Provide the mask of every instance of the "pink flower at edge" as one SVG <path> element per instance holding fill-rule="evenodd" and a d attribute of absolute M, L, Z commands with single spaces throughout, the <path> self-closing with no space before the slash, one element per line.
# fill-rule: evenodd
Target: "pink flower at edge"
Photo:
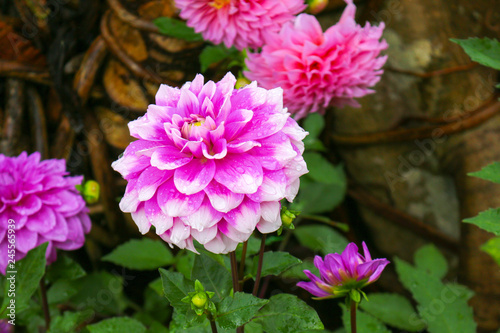
<path fill-rule="evenodd" d="M 235 0 L 175 0 L 176 5 L 181 11 L 179 16 L 187 21 L 187 25 L 193 28 L 197 32 L 202 34 L 203 38 L 217 44 L 223 43 L 229 48 L 234 45 L 239 50 L 249 47 L 256 48 L 263 46 L 265 35 L 278 32 L 284 23 L 292 20 L 294 16 L 306 8 L 303 0 L 263 0 L 257 1 Z"/>
<path fill-rule="evenodd" d="M 314 263 L 320 273 L 320 277 L 318 277 L 308 270 L 303 271 L 311 281 L 309 282 L 300 282 L 296 285 L 306 290 L 319 299 L 334 298 L 346 296 L 353 289 L 358 290 L 376 281 L 380 276 L 386 265 L 390 263 L 387 259 L 372 259 L 367 247 L 363 241 L 364 257 L 358 251 L 358 247 L 353 243 L 348 244 L 345 250 L 340 255 L 336 253 L 326 255 L 324 260 L 319 256 L 315 256 Z"/>
<path fill-rule="evenodd" d="M 32 249 L 44 243 L 49 242 L 46 255 L 48 265 L 57 258 L 56 249 L 69 250 L 75 250 L 83 246 L 85 239 L 84 235 L 91 230 L 91 222 L 83 199 L 75 186 L 82 183 L 83 176 L 71 177 L 67 175 L 65 160 L 52 159 L 40 161 L 40 153 L 36 152 L 28 156 L 25 151 L 17 157 L 10 157 L 0 154 L 0 254 L 0 273 L 5 274 L 8 262 L 9 228 L 9 220 L 13 220 L 15 227 L 15 261 L 21 260 Z"/>
<path fill-rule="evenodd" d="M 156 96 L 156 103 L 149 106 L 146 115 L 129 123 L 130 134 L 138 139 L 129 145 L 121 158 L 112 165 L 128 182 L 125 194 L 120 203 L 120 208 L 125 212 L 130 212 L 141 233 L 147 233 L 153 224 L 158 235 L 169 244 L 195 251 L 192 240 L 196 240 L 212 253 L 225 253 L 233 251 L 239 243 L 246 241 L 256 228 L 263 233 L 273 232 L 281 226 L 280 201 L 286 197 L 290 202 L 295 197 L 299 186 L 299 177 L 308 171 L 302 155 L 304 147 L 302 140 L 307 134 L 289 115 L 283 107 L 282 89 L 269 90 L 258 88 L 255 82 L 238 90 L 233 89 L 236 81 L 232 74 L 228 73 L 219 83 L 205 82 L 203 76 L 199 75 L 180 89 L 161 84 Z"/>
<path fill-rule="evenodd" d="M 251 80 L 256 80 L 259 85 L 267 89 L 281 87 L 284 91 L 284 103 L 297 120 L 314 111 L 324 113 L 328 106 L 342 107 L 346 105 L 359 106 L 355 99 L 374 92 L 370 88 L 378 82 L 383 71 L 382 67 L 386 61 L 386 56 L 379 57 L 380 52 L 388 47 L 384 40 L 380 41 L 384 28 L 383 22 L 377 27 L 367 23 L 364 28 L 357 24 L 354 19 L 356 8 L 351 0 L 346 0 L 347 5 L 339 22 L 323 32 L 315 16 L 301 13 L 293 22 L 286 23 L 278 34 L 270 34 L 266 36 L 266 41 L 261 53 L 249 53 L 246 62 L 249 70 L 243 73 Z"/>

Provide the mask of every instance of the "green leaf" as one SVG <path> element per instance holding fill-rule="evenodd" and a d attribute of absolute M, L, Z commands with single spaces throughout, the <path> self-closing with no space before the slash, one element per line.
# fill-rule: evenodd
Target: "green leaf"
<path fill-rule="evenodd" d="M 75 312 L 66 311 L 63 315 L 55 317 L 51 323 L 51 327 L 50 328 L 49 333 L 72 333 L 77 332 L 77 329 L 80 325 L 94 317 L 94 311 L 90 309 L 85 311 Z"/>
<path fill-rule="evenodd" d="M 179 311 L 183 313 L 190 309 L 190 304 L 182 302 L 181 299 L 189 295 L 187 293 L 194 291 L 194 283 L 186 279 L 181 273 L 168 271 L 164 269 L 159 269 L 163 285 L 164 296 L 168 299 L 171 305 Z"/>
<path fill-rule="evenodd" d="M 229 294 L 232 287 L 232 280 L 230 272 L 223 266 L 220 263 L 204 253 L 199 254 L 201 255 L 196 256 L 191 276 L 192 276 L 201 281 L 206 291 L 216 292 L 212 300 L 215 302 L 219 301 Z"/>
<path fill-rule="evenodd" d="M 78 287 L 78 293 L 72 297 L 69 301 L 79 309 L 92 309 L 104 315 L 109 315 L 121 313 L 126 306 L 126 302 L 122 292 L 124 282 L 122 277 L 102 271 L 104 272 L 94 272 L 79 279 L 74 281 Z"/>
<path fill-rule="evenodd" d="M 421 331 L 425 328 L 425 324 L 420 320 L 410 320 L 410 318 L 420 318 L 413 308 L 409 300 L 399 294 L 381 293 L 371 293 L 368 297 L 369 301 L 362 301 L 359 306 L 367 313 L 388 324 L 399 329 L 411 332 L 417 332 Z"/>
<path fill-rule="evenodd" d="M 307 280 L 308 278 L 303 272 L 304 270 L 308 270 L 312 272 L 314 274 L 318 276 L 320 275 L 319 272 L 318 268 L 314 265 L 313 261 L 309 259 L 305 259 L 307 260 L 302 261 L 302 263 L 293 266 L 289 269 L 283 272 L 280 276 L 283 278 L 294 279 L 303 280 Z"/>
<path fill-rule="evenodd" d="M 470 176 L 472 176 L 486 180 L 496 183 L 500 184 L 500 162 L 493 162 L 493 163 L 483 168 L 479 171 L 470 173 L 467 174 Z"/>
<path fill-rule="evenodd" d="M 175 267 L 177 271 L 182 273 L 187 279 L 191 279 L 191 274 L 194 263 L 195 257 L 198 255 L 190 251 L 184 251 L 184 253 L 181 252 L 176 255 L 176 262 Z"/>
<path fill-rule="evenodd" d="M 405 288 L 409 290 L 418 304 L 417 308 L 421 318 L 415 317 L 409 318 L 412 324 L 422 323 L 427 324 L 427 330 L 431 333 L 449 333 L 462 332 L 460 333 L 476 332 L 476 324 L 473 319 L 473 312 L 471 307 L 466 303 L 470 293 L 465 293 L 463 288 L 458 288 L 452 284 L 443 284 L 438 277 L 429 274 L 424 270 L 416 268 L 396 257 L 394 261 L 398 275 Z"/>
<path fill-rule="evenodd" d="M 303 156 L 306 162 L 309 172 L 307 176 L 320 183 L 325 183 L 334 185 L 336 189 L 344 188 L 344 191 L 346 186 L 346 178 L 342 164 L 335 166 L 331 163 L 319 153 L 311 152 L 307 152 L 303 154 Z"/>
<path fill-rule="evenodd" d="M 45 273 L 46 264 L 46 260 L 45 256 L 48 243 L 45 243 L 29 251 L 24 258 L 16 262 L 15 267 L 12 268 L 8 266 L 6 275 L 7 279 L 15 275 L 15 289 L 12 291 L 8 286 L 11 284 L 7 280 L 4 292 L 4 299 L 1 312 L 2 314 L 9 304 L 11 299 L 15 299 L 16 312 L 20 312 L 27 308 L 30 300 L 35 291 L 38 289 L 40 281 Z M 9 271 L 16 272 L 11 274 L 10 275 Z M 11 294 L 14 292 L 15 296 Z"/>
<path fill-rule="evenodd" d="M 146 328 L 143 324 L 136 320 L 128 317 L 116 317 L 114 318 L 107 319 L 95 324 L 87 326 L 88 331 L 91 333 L 121 333 L 125 332 L 130 333 L 146 333 Z"/>
<path fill-rule="evenodd" d="M 380 321 L 376 318 L 368 314 L 358 310 L 356 314 L 357 333 L 391 333 L 391 331 Z M 346 332 L 351 332 L 350 312 L 344 304 L 340 304 L 343 313 L 342 318 Z"/>
<path fill-rule="evenodd" d="M 158 295 L 163 296 L 163 286 L 162 279 L 160 278 L 158 278 L 149 283 L 149 287 L 157 293 Z"/>
<path fill-rule="evenodd" d="M 500 264 L 500 237 L 496 237 L 489 240 L 484 244 L 481 246 L 481 250 L 482 250 L 489 254 L 489 255 L 493 257 L 493 258 L 499 266 Z"/>
<path fill-rule="evenodd" d="M 500 208 L 495 209 L 491 208 L 487 210 L 482 212 L 478 216 L 470 218 L 464 220 L 464 222 L 474 224 L 479 227 L 489 232 L 493 232 L 496 236 L 500 236 Z"/>
<path fill-rule="evenodd" d="M 464 50 L 471 58 L 472 60 L 477 62 L 485 66 L 500 70 L 500 43 L 496 39 L 482 38 L 470 38 L 468 39 L 452 39 L 450 40 L 460 45 Z"/>
<path fill-rule="evenodd" d="M 61 279 L 68 280 L 73 280 L 85 276 L 86 274 L 85 270 L 76 262 L 65 254 L 59 254 L 57 261 L 48 266 L 45 276 L 48 281 L 54 282 Z"/>
<path fill-rule="evenodd" d="M 300 300 L 297 296 L 283 293 L 271 297 L 268 304 L 258 311 L 254 321 L 262 325 L 263 329 L 266 333 L 297 332 L 302 330 L 311 329 L 323 329 L 324 327 L 319 317 L 314 309 L 307 305 L 304 301 Z"/>
<path fill-rule="evenodd" d="M 311 113 L 304 119 L 303 123 L 303 127 L 309 134 L 304 140 L 304 141 L 317 139 L 323 130 L 325 126 L 325 122 L 324 118 L 321 114 L 317 113 Z"/>
<path fill-rule="evenodd" d="M 317 214 L 331 211 L 344 200 L 346 188 L 346 183 L 341 183 L 335 184 L 321 183 L 313 181 L 306 175 L 301 178 L 301 188 L 295 200 L 290 208 L 293 210 L 298 210 L 305 214 Z"/>
<path fill-rule="evenodd" d="M 444 278 L 448 270 L 448 264 L 446 259 L 436 247 L 432 244 L 428 244 L 420 248 L 415 254 L 415 264 L 417 268 L 425 271 L 429 274 L 433 275 L 440 279 Z"/>
<path fill-rule="evenodd" d="M 78 289 L 76 283 L 66 280 L 58 280 L 57 282 L 53 283 L 47 292 L 47 299 L 49 304 L 59 304 L 65 302 L 78 293 Z"/>
<path fill-rule="evenodd" d="M 187 26 L 185 22 L 183 21 L 168 17 L 161 17 L 152 21 L 158 28 L 161 33 L 169 36 L 181 39 L 188 41 L 204 41 L 201 35 L 195 32 L 193 28 Z"/>
<path fill-rule="evenodd" d="M 300 226 L 296 228 L 293 234 L 298 240 L 301 245 L 307 247 L 316 252 L 320 252 L 324 255 L 331 253 L 341 253 L 348 244 L 347 239 L 331 227 L 324 225 L 308 225 L 304 226 Z"/>
<path fill-rule="evenodd" d="M 216 322 L 224 329 L 235 329 L 250 321 L 260 308 L 269 302 L 268 300 L 258 298 L 252 295 L 241 292 L 236 292 L 233 297 L 227 297 L 219 304 L 216 318 Z"/>
<path fill-rule="evenodd" d="M 150 288 L 146 288 L 144 292 L 144 304 L 142 309 L 157 321 L 161 322 L 165 322 L 171 315 L 172 309 L 169 305 L 169 303 L 166 298 L 162 295 L 158 295 L 157 292 Z"/>
<path fill-rule="evenodd" d="M 290 268 L 301 263 L 301 260 L 291 255 L 287 252 L 275 252 L 269 251 L 264 253 L 262 269 L 261 277 L 269 275 L 278 275 Z M 255 277 L 257 273 L 258 263 L 258 256 L 253 257 L 252 276 Z"/>
<path fill-rule="evenodd" d="M 104 261 L 108 261 L 113 263 L 130 269 L 141 270 L 153 270 L 174 263 L 173 256 L 169 249 L 165 246 L 164 242 L 152 240 L 144 237 L 139 240 L 135 239 L 129 241 L 119 246 L 101 259 Z"/>
<path fill-rule="evenodd" d="M 199 57 L 201 68 L 201 72 L 205 72 L 209 66 L 213 64 L 221 61 L 227 58 L 231 57 L 233 58 L 238 56 L 239 52 L 234 48 L 229 49 L 222 44 L 214 46 L 208 46 L 204 48 Z"/>
<path fill-rule="evenodd" d="M 261 325 L 254 321 L 252 321 L 244 326 L 244 332 L 247 333 L 264 333 L 264 332 Z"/>

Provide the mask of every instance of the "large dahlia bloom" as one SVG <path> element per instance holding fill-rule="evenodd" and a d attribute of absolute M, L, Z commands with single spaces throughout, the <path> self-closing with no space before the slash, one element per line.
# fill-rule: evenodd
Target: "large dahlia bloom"
<path fill-rule="evenodd" d="M 264 42 L 264 36 L 270 33 L 277 33 L 285 22 L 292 20 L 295 15 L 302 11 L 305 7 L 303 0 L 255 0 L 251 1 L 245 0 L 175 0 L 176 5 L 181 11 L 179 16 L 187 21 L 187 25 L 193 28 L 197 32 L 202 34 L 203 38 L 217 44 L 224 42 L 228 48 L 234 45 L 237 49 L 241 50 L 248 47 L 255 48 L 261 47 Z"/>
<path fill-rule="evenodd" d="M 340 254 L 335 253 L 326 255 L 324 261 L 320 256 L 316 256 L 314 260 L 314 264 L 318 269 L 320 273 L 320 277 L 318 277 L 308 270 L 303 271 L 309 278 L 311 282 L 298 282 L 298 286 L 308 291 L 318 299 L 322 299 L 342 297 L 348 295 L 351 290 L 359 290 L 367 285 L 376 281 L 380 276 L 385 267 L 390 262 L 386 259 L 372 259 L 367 247 L 363 241 L 364 257 L 358 251 L 358 247 L 353 243 L 348 244 L 345 250 Z"/>
<path fill-rule="evenodd" d="M 15 261 L 22 259 L 28 251 L 44 243 L 49 242 L 46 257 L 49 264 L 56 260 L 56 249 L 74 250 L 83 246 L 85 239 L 84 234 L 89 232 L 91 228 L 91 222 L 87 214 L 85 203 L 75 186 L 82 182 L 83 176 L 69 177 L 64 160 L 48 160 L 40 161 L 40 154 L 36 152 L 28 156 L 25 151 L 17 157 L 8 157 L 0 154 L 0 254 L 0 270 L 4 275 L 8 261 L 7 253 L 11 238 L 15 239 Z M 14 224 L 15 238 L 7 231 Z"/>
<path fill-rule="evenodd" d="M 282 87 L 284 91 L 284 103 L 297 120 L 310 112 L 324 112 L 328 106 L 342 107 L 346 105 L 360 106 L 354 99 L 375 92 L 369 88 L 378 82 L 383 71 L 382 67 L 386 61 L 386 56 L 379 57 L 380 52 L 388 46 L 384 40 L 380 41 L 384 27 L 383 22 L 377 27 L 373 27 L 368 23 L 363 27 L 357 25 L 354 19 L 356 8 L 351 0 L 345 0 L 348 4 L 339 22 L 323 33 L 320 25 L 315 17 L 307 14 L 301 14 L 292 22 L 286 23 L 278 34 L 266 35 L 266 42 L 261 53 L 249 53 L 246 62 L 249 70 L 244 73 L 251 80 L 255 80 L 264 88 Z"/>
<path fill-rule="evenodd" d="M 304 146 L 302 140 L 307 133 L 290 117 L 283 105 L 281 89 L 266 90 L 257 87 L 255 82 L 238 90 L 233 89 L 236 81 L 232 74 L 228 73 L 219 83 L 205 82 L 203 76 L 199 75 L 179 89 L 161 85 L 156 96 L 156 104 L 150 105 L 145 116 L 129 123 L 130 134 L 138 139 L 129 145 L 120 159 L 113 163 L 113 167 L 129 182 L 120 206 L 123 211 L 132 213 L 132 217 L 142 233 L 147 233 L 152 224 L 162 239 L 171 244 L 194 251 L 193 239 L 204 245 L 207 250 L 216 253 L 226 253 L 234 250 L 238 243 L 246 241 L 256 228 L 263 233 L 275 232 L 280 226 L 280 200 L 286 197 L 290 201 L 295 197 L 299 186 L 299 177 L 308 171 L 302 156 Z"/>

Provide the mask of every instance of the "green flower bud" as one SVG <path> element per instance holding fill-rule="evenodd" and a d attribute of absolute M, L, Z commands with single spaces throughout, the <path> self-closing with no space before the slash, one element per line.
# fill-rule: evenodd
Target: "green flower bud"
<path fill-rule="evenodd" d="M 193 303 L 195 307 L 200 308 L 204 308 L 207 302 L 208 298 L 207 294 L 204 292 L 200 292 L 196 294 L 191 298 L 192 305 Z"/>
<path fill-rule="evenodd" d="M 291 210 L 289 210 L 285 207 L 283 205 L 281 213 L 281 218 L 283 226 L 290 229 L 294 229 L 295 228 L 293 224 L 294 219 L 300 214 L 300 212 Z"/>
<path fill-rule="evenodd" d="M 241 77 L 237 79 L 235 86 L 236 89 L 239 89 L 251 83 L 247 78 Z"/>
<path fill-rule="evenodd" d="M 88 182 L 87 180 L 83 186 L 82 194 L 87 204 L 92 204 L 96 203 L 99 199 L 100 190 L 100 186 L 99 183 L 93 180 L 89 180 Z"/>
<path fill-rule="evenodd" d="M 319 13 L 324 10 L 327 5 L 329 1 L 327 0 L 309 0 L 308 3 L 309 6 L 307 10 L 308 10 L 308 12 L 314 15 L 315 15 Z"/>

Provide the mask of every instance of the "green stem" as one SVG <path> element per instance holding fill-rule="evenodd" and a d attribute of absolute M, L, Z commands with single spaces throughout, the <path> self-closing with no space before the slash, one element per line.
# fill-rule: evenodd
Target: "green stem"
<path fill-rule="evenodd" d="M 45 321 L 46 331 L 48 331 L 50 327 L 51 318 L 50 317 L 50 312 L 47 299 L 47 295 L 45 283 L 45 277 L 44 275 L 40 281 L 40 291 L 42 306 Z"/>
<path fill-rule="evenodd" d="M 239 287 L 238 272 L 236 256 L 234 251 L 230 253 L 231 271 L 232 275 L 233 291 L 235 293 L 239 291 Z"/>
<path fill-rule="evenodd" d="M 263 261 L 264 252 L 265 246 L 266 235 L 264 234 L 263 233 L 261 240 L 261 244 L 259 252 L 259 257 L 257 271 L 253 292 L 252 294 L 256 297 L 258 293 L 261 276 Z"/>
<path fill-rule="evenodd" d="M 239 285 L 240 290 L 243 290 L 243 282 L 245 263 L 246 259 L 246 255 L 248 243 L 248 241 L 245 241 L 243 244 L 241 257 L 239 269 L 239 273 L 240 287 Z"/>
<path fill-rule="evenodd" d="M 355 333 L 357 332 L 356 323 L 356 313 L 357 303 L 351 299 L 351 309 L 350 313 L 351 325 L 351 333 Z"/>

